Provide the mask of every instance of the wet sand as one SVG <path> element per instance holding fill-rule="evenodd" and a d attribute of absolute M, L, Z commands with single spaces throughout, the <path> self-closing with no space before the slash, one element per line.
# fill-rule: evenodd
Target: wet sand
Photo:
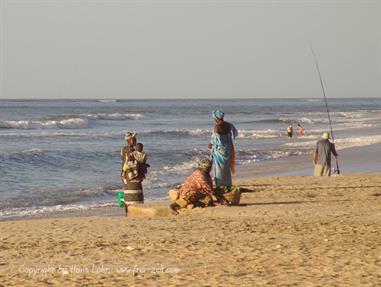
<path fill-rule="evenodd" d="M 381 279 L 381 173 L 341 175 L 329 178 L 297 177 L 280 177 L 240 179 L 235 182 L 248 189 L 242 196 L 241 207 L 221 207 L 187 210 L 176 216 L 124 217 L 122 209 L 114 209 L 115 213 L 104 216 L 77 216 L 0 222 L 0 286 L 210 286 L 379 286 Z"/>
<path fill-rule="evenodd" d="M 310 155 L 294 156 L 271 160 L 260 162 L 247 166 L 238 166 L 236 177 L 242 178 L 278 176 L 308 176 L 313 175 L 312 154 L 312 149 Z M 339 156 L 339 167 L 342 174 L 353 173 L 362 173 L 377 172 L 381 171 L 381 144 L 376 144 L 368 146 L 348 148 L 343 150 L 338 150 Z M 334 159 L 332 159 L 332 164 L 334 164 Z"/>

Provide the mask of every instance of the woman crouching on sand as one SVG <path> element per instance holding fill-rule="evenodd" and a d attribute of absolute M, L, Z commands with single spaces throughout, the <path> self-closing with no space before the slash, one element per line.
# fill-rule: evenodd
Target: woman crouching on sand
<path fill-rule="evenodd" d="M 203 159 L 198 163 L 198 167 L 185 181 L 179 190 L 177 197 L 174 202 L 169 206 L 172 211 L 176 213 L 178 209 L 188 207 L 204 207 L 212 204 L 212 179 L 210 174 L 212 163 L 209 159 Z"/>

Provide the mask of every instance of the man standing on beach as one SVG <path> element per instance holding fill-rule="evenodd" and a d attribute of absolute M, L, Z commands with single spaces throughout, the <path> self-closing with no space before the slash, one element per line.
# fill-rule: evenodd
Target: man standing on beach
<path fill-rule="evenodd" d="M 332 142 L 329 141 L 329 134 L 328 132 L 324 132 L 322 136 L 322 139 L 317 142 L 316 148 L 314 152 L 313 153 L 313 162 L 315 167 L 314 172 L 314 176 L 330 176 L 331 174 L 331 152 L 335 157 L 337 160 L 338 155 L 336 151 L 335 146 Z"/>

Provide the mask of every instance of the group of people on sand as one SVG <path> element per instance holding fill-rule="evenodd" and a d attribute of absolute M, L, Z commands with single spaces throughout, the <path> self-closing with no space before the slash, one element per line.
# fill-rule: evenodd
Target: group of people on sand
<path fill-rule="evenodd" d="M 187 207 L 203 207 L 218 204 L 228 204 L 221 194 L 221 190 L 230 190 L 232 187 L 232 176 L 235 170 L 235 153 L 233 140 L 239 135 L 234 125 L 224 120 L 224 111 L 216 110 L 212 113 L 215 125 L 208 147 L 209 151 L 209 157 L 203 159 L 198 162 L 197 168 L 176 190 L 172 197 L 172 202 L 169 207 L 174 213 L 179 209 Z M 124 136 L 128 144 L 121 150 L 122 168 L 121 177 L 125 186 L 130 182 L 137 182 L 141 183 L 145 178 L 149 166 L 147 163 L 147 157 L 143 150 L 143 145 L 137 142 L 136 133 L 129 132 Z M 335 146 L 329 139 L 329 133 L 325 132 L 317 143 L 316 147 L 313 153 L 314 176 L 331 176 L 331 153 L 337 158 L 338 155 L 336 151 Z M 213 202 L 213 196 L 218 200 Z"/>
<path fill-rule="evenodd" d="M 222 190 L 232 188 L 232 174 L 235 170 L 235 154 L 233 140 L 237 137 L 238 133 L 234 125 L 224 120 L 224 113 L 217 109 L 213 113 L 215 124 L 211 139 L 208 146 L 210 156 L 199 161 L 197 169 L 190 175 L 178 189 L 178 191 L 174 198 L 170 207 L 175 213 L 178 209 L 193 206 L 198 206 L 202 207 L 215 204 L 212 199 L 213 194 L 218 200 L 217 204 L 226 204 L 223 198 L 217 194 Z M 147 169 L 147 157 L 142 148 L 141 144 L 137 143 L 137 133 L 128 132 L 125 136 L 127 144 L 121 151 L 121 156 L 122 166 L 121 177 L 125 187 L 131 182 L 143 182 Z M 212 178 L 210 172 L 213 171 L 213 179 Z M 216 186 L 213 187 L 213 180 Z"/>

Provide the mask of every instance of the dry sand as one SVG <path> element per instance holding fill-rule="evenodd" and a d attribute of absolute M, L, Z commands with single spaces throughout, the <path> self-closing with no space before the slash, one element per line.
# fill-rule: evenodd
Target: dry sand
<path fill-rule="evenodd" d="M 187 211 L 177 216 L 124 217 L 122 208 L 119 216 L 102 216 L 55 218 L 0 222 L 0 286 L 211 286 L 381 286 L 381 174 L 355 174 L 333 177 L 328 179 L 307 177 L 281 177 L 250 179 L 242 179 L 237 182 L 252 191 L 243 194 L 241 207 L 217 207 Z"/>

